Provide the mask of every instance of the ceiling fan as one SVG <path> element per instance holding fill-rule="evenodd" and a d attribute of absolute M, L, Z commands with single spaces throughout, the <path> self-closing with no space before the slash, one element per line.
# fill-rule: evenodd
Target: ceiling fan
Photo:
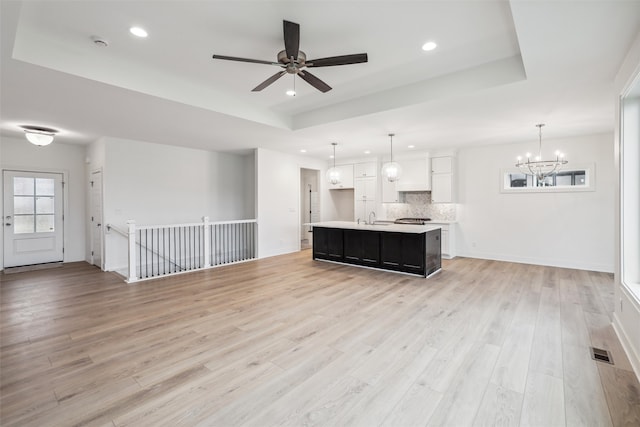
<path fill-rule="evenodd" d="M 306 68 L 334 66 L 354 64 L 367 62 L 368 58 L 366 53 L 336 56 L 311 60 L 307 60 L 306 54 L 299 49 L 300 33 L 300 28 L 299 24 L 284 20 L 283 25 L 284 40 L 285 50 L 280 51 L 277 55 L 277 62 L 218 55 L 213 54 L 213 59 L 218 59 L 263 64 L 274 65 L 283 69 L 255 87 L 252 91 L 261 91 L 273 83 L 287 73 L 297 75 L 323 93 L 333 89 L 317 77 L 306 70 Z"/>

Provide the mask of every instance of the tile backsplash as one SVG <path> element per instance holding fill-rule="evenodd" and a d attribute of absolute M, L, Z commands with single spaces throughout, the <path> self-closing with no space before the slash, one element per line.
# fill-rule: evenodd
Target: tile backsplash
<path fill-rule="evenodd" d="M 383 204 L 383 213 L 387 219 L 395 219 L 405 217 L 411 217 L 430 218 L 435 221 L 436 220 L 456 221 L 456 204 L 431 204 L 431 192 L 404 192 L 400 194 L 402 203 L 387 203 Z"/>

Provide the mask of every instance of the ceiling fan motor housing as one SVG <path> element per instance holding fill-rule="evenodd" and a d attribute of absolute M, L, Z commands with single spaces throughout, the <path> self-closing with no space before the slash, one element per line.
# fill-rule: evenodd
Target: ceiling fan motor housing
<path fill-rule="evenodd" d="M 297 59 L 291 62 L 291 58 L 288 58 L 285 50 L 283 50 L 278 53 L 277 57 L 277 61 L 282 64 L 286 65 L 286 69 L 287 73 L 292 74 L 297 74 L 305 65 L 306 55 L 303 51 L 299 51 Z"/>

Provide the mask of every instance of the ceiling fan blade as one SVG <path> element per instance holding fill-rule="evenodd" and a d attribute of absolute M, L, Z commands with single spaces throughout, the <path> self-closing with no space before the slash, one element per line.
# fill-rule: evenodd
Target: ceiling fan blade
<path fill-rule="evenodd" d="M 301 78 L 314 87 L 324 93 L 330 91 L 332 88 L 324 82 L 312 74 L 307 71 L 300 71 L 298 74 Z"/>
<path fill-rule="evenodd" d="M 229 56 L 217 55 L 214 54 L 212 57 L 214 59 L 218 59 L 234 61 L 242 62 L 255 63 L 270 65 L 273 65 L 282 66 L 282 64 L 276 62 L 270 61 L 266 61 L 253 59 L 234 57 Z"/>
<path fill-rule="evenodd" d="M 252 90 L 253 91 L 260 91 L 267 87 L 273 83 L 285 74 L 286 74 L 286 71 L 280 71 L 267 79 Z"/>
<path fill-rule="evenodd" d="M 300 28 L 299 24 L 284 20 L 283 23 L 283 28 L 285 49 L 288 59 L 291 59 L 293 57 L 294 60 L 298 58 L 300 35 Z"/>
<path fill-rule="evenodd" d="M 338 56 L 309 60 L 306 61 L 306 67 L 320 67 L 333 66 L 355 64 L 360 63 L 364 63 L 368 62 L 368 56 L 365 52 L 360 54 L 355 54 Z"/>

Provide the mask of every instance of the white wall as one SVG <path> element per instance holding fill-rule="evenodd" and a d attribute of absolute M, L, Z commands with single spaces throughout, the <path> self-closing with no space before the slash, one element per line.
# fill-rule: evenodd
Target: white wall
<path fill-rule="evenodd" d="M 517 155 L 534 150 L 537 146 L 537 141 L 525 144 L 513 144 L 461 149 L 458 154 L 458 230 L 456 243 L 459 255 L 472 257 L 610 272 L 614 271 L 614 185 L 613 134 L 604 134 L 553 140 L 543 140 L 543 152 L 559 149 L 567 154 L 569 162 L 568 166 L 595 163 L 595 191 L 548 193 L 501 193 L 499 187 L 501 169 L 513 167 Z"/>
<path fill-rule="evenodd" d="M 187 223 L 199 222 L 203 216 L 209 216 L 211 221 L 243 219 L 253 218 L 254 210 L 253 204 L 248 202 L 254 195 L 247 196 L 253 189 L 253 166 L 244 156 L 112 138 L 103 138 L 89 149 L 90 164 L 88 170 L 103 169 L 104 194 L 104 223 L 114 225 L 126 231 L 126 221 L 131 219 L 140 225 Z M 113 232 L 105 237 L 105 270 L 121 270 L 126 264 L 127 249 L 125 237 Z"/>
<path fill-rule="evenodd" d="M 85 204 L 86 185 L 85 174 L 85 146 L 61 143 L 55 140 L 51 145 L 44 147 L 38 147 L 21 138 L 4 137 L 0 138 L 0 168 L 5 169 L 16 169 L 36 171 L 64 172 L 66 181 L 65 186 L 64 262 L 70 262 L 81 261 L 85 259 L 85 229 L 86 225 Z M 0 245 L 0 259 L 3 259 L 3 245 Z"/>
<path fill-rule="evenodd" d="M 261 258 L 298 251 L 300 247 L 300 168 L 321 170 L 320 174 L 323 178 L 326 171 L 326 162 L 259 148 L 256 152 L 256 205 L 258 224 L 258 256 Z M 321 220 L 328 217 L 327 212 L 327 202 L 328 190 L 324 180 L 319 181 L 320 192 Z"/>

